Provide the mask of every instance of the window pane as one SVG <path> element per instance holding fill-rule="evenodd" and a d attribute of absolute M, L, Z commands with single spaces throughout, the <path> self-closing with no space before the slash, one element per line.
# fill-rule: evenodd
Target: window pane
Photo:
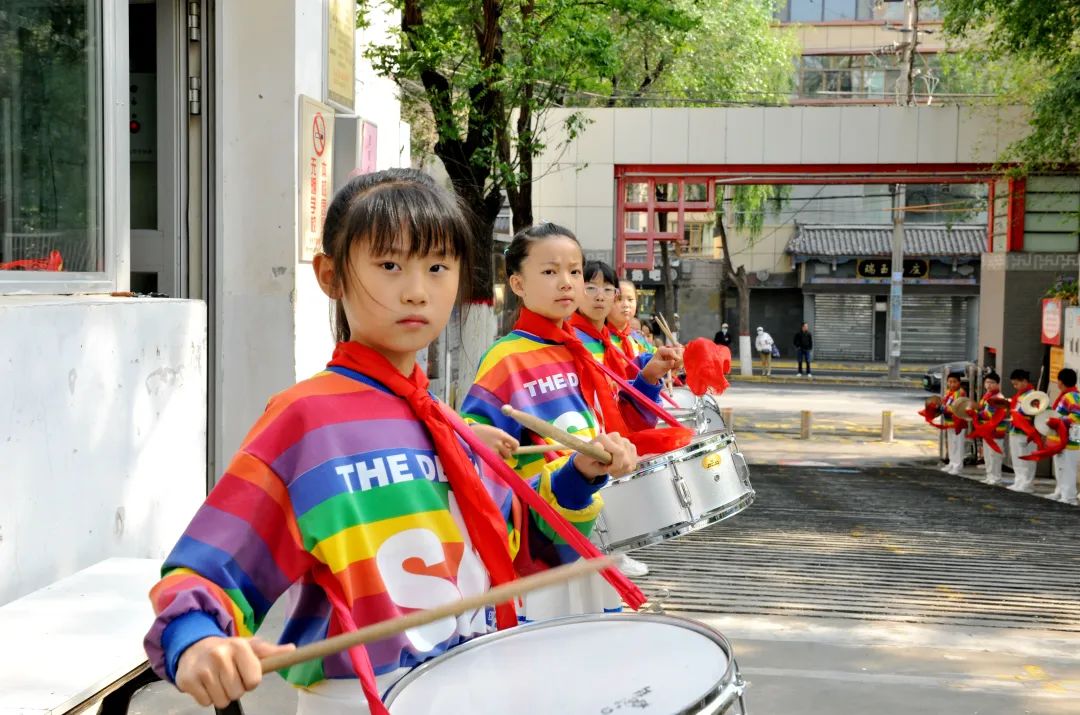
<path fill-rule="evenodd" d="M 824 21 L 850 20 L 856 19 L 856 0 L 824 0 Z"/>
<path fill-rule="evenodd" d="M 101 110 L 98 19 L 94 0 L 6 0 L 0 16 L 0 270 L 102 271 L 101 178 Z"/>
<path fill-rule="evenodd" d="M 791 0 L 791 22 L 820 22 L 822 18 L 822 0 Z"/>

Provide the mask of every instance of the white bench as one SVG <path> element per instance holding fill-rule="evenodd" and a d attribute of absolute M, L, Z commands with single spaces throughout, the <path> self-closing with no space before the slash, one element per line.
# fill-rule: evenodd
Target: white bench
<path fill-rule="evenodd" d="M 154 617 L 147 593 L 159 577 L 161 561 L 153 559 L 111 558 L 0 607 L 0 715 L 28 715 L 90 712 L 111 693 L 148 675 L 142 641 Z"/>

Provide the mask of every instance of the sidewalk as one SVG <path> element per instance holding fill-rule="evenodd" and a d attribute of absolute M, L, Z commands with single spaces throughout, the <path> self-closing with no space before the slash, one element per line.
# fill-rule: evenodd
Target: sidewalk
<path fill-rule="evenodd" d="M 883 375 L 888 373 L 888 365 L 884 363 L 859 361 L 823 361 L 813 360 L 812 365 L 816 370 L 825 372 L 832 371 L 878 373 Z M 902 376 L 921 377 L 928 370 L 936 365 L 917 363 L 903 363 L 900 371 Z M 779 358 L 774 358 L 772 362 L 772 368 L 797 370 L 797 361 L 793 359 Z M 732 373 L 736 372 L 741 365 L 740 358 L 732 356 Z M 753 364 L 755 369 L 759 369 L 759 363 L 755 360 Z"/>

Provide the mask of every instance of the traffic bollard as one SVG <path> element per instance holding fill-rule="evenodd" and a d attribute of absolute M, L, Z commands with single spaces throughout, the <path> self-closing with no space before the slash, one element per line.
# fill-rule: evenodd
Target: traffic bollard
<path fill-rule="evenodd" d="M 801 413 L 800 439 L 807 440 L 811 439 L 812 429 L 812 412 L 808 410 L 803 410 Z"/>

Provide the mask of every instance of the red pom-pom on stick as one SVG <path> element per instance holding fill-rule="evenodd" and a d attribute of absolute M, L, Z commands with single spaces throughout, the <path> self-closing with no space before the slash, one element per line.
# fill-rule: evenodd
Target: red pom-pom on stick
<path fill-rule="evenodd" d="M 679 449 L 689 444 L 694 435 L 692 430 L 682 427 L 664 427 L 636 431 L 626 437 L 635 445 L 639 455 L 661 454 Z"/>
<path fill-rule="evenodd" d="M 702 396 L 711 389 L 715 394 L 721 394 L 730 386 L 726 376 L 731 370 L 731 352 L 726 346 L 718 345 L 704 338 L 695 338 L 684 347 L 684 362 L 686 373 L 686 384 L 694 395 Z"/>

